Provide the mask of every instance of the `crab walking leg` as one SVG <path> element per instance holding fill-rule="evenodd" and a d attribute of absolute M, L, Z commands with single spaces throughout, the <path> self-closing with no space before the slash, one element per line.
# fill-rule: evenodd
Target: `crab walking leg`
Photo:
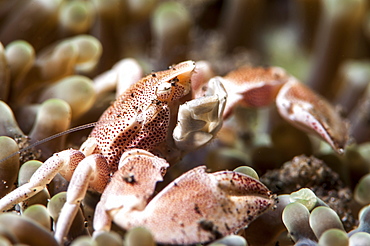
<path fill-rule="evenodd" d="M 111 216 L 105 211 L 109 211 L 112 213 L 122 210 L 126 211 L 139 210 L 143 210 L 154 192 L 157 181 L 163 181 L 163 177 L 169 165 L 166 160 L 158 157 L 147 151 L 140 149 L 132 149 L 123 154 L 120 160 L 119 169 L 113 176 L 114 182 L 111 182 L 110 188 L 102 194 L 101 201 L 99 202 L 95 211 L 94 220 L 94 235 L 95 235 L 102 231 L 109 231 L 111 224 Z"/>
<path fill-rule="evenodd" d="M 93 221 L 93 229 L 94 227 L 93 237 L 95 237 L 101 233 L 102 232 L 106 232 L 111 230 L 111 227 L 112 219 L 106 212 L 104 205 L 101 201 L 99 201 L 96 206 L 95 209 Z"/>
<path fill-rule="evenodd" d="M 101 193 L 104 189 L 110 178 L 110 169 L 105 159 L 102 155 L 96 154 L 88 156 L 79 163 L 74 172 L 67 190 L 66 202 L 63 207 L 59 216 L 57 223 L 55 234 L 55 239 L 61 244 L 70 227 L 77 212 L 79 207 L 82 200 L 85 196 L 86 192 L 89 187 Z"/>
<path fill-rule="evenodd" d="M 3 197 L 0 201 L 0 212 L 3 212 L 9 209 L 13 206 L 33 196 L 45 188 L 47 184 L 49 184 L 54 177 L 59 172 L 64 176 L 70 175 L 74 170 L 80 161 L 85 157 L 83 153 L 77 150 L 70 149 L 55 154 L 47 160 L 44 163 L 32 176 L 29 182 L 17 188 Z"/>

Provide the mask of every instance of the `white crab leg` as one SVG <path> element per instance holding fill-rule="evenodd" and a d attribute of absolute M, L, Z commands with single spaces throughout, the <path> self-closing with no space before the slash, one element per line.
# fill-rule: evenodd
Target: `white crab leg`
<path fill-rule="evenodd" d="M 123 228 L 128 229 L 139 226 L 143 226 L 149 229 L 157 242 L 168 244 L 192 244 L 210 241 L 223 236 L 234 233 L 241 228 L 247 225 L 259 215 L 271 207 L 275 204 L 274 196 L 270 192 L 261 182 L 246 175 L 239 173 L 227 171 L 210 174 L 205 172 L 205 167 L 203 166 L 191 170 L 174 181 L 149 202 L 143 211 L 132 207 L 127 209 L 123 203 L 121 209 L 112 209 L 108 206 L 105 206 L 106 211 L 113 217 L 114 222 Z M 119 185 L 120 179 L 115 176 L 107 187 L 106 192 L 110 190 Z M 116 200 L 125 197 L 125 193 L 117 194 L 117 189 L 115 188 L 116 196 Z"/>
<path fill-rule="evenodd" d="M 5 211 L 18 203 L 23 201 L 33 196 L 45 188 L 47 184 L 49 184 L 58 172 L 66 176 L 70 175 L 81 160 L 85 157 L 82 152 L 75 150 L 66 150 L 55 154 L 47 160 L 45 162 L 32 176 L 29 182 L 21 186 L 9 193 L 0 200 L 0 213 Z"/>
<path fill-rule="evenodd" d="M 64 237 L 67 233 L 72 224 L 73 219 L 78 211 L 81 202 L 85 196 L 86 192 L 89 187 L 99 192 L 103 191 L 110 178 L 110 173 L 111 171 L 105 159 L 102 155 L 94 154 L 88 156 L 79 163 L 74 172 L 68 187 L 66 201 L 62 209 L 58 219 L 54 236 L 56 240 L 60 243 L 62 243 Z"/>

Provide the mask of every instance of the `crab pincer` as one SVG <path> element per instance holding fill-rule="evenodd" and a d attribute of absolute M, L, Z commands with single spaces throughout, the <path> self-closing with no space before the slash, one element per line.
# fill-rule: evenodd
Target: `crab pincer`
<path fill-rule="evenodd" d="M 223 171 L 207 174 L 205 166 L 200 166 L 189 171 L 175 180 L 158 194 L 145 206 L 115 209 L 109 208 L 109 204 L 105 204 L 104 198 L 101 201 L 106 211 L 113 219 L 116 224 L 125 229 L 143 226 L 150 230 L 157 242 L 168 244 L 192 244 L 202 242 L 208 242 L 235 233 L 249 224 L 257 217 L 265 211 L 274 207 L 276 198 L 260 181 L 241 173 L 229 171 Z M 108 194 L 110 189 L 123 191 L 123 189 L 117 189 L 117 185 L 123 185 L 118 170 L 105 190 Z M 115 200 L 125 199 L 125 194 L 116 194 Z"/>

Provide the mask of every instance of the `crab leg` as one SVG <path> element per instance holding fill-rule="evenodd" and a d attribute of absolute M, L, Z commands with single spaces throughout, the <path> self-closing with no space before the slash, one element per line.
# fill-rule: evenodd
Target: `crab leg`
<path fill-rule="evenodd" d="M 242 67 L 229 73 L 224 77 L 216 77 L 212 79 L 219 79 L 223 84 L 228 94 L 228 98 L 223 117 L 226 118 L 230 116 L 233 108 L 237 105 L 240 105 L 248 107 L 262 107 L 270 105 L 274 102 L 281 87 L 288 81 L 289 77 L 284 69 L 276 67 L 263 68 L 259 67 Z"/>
<path fill-rule="evenodd" d="M 107 187 L 105 193 L 114 192 L 116 200 L 122 200 L 121 208 L 113 208 L 102 199 L 106 212 L 112 216 L 115 223 L 123 228 L 128 229 L 139 226 L 144 226 L 152 232 L 156 241 L 165 244 L 193 244 L 201 242 L 207 242 L 226 235 L 234 233 L 239 229 L 247 225 L 259 215 L 275 204 L 274 197 L 266 187 L 257 180 L 240 173 L 227 171 L 208 174 L 203 166 L 191 170 L 174 181 L 149 202 L 145 209 L 138 209 L 132 206 L 125 206 L 125 191 L 119 188 L 121 184 L 120 174 L 116 173 Z"/>
<path fill-rule="evenodd" d="M 260 107 L 267 106 L 275 102 L 281 116 L 291 124 L 309 133 L 313 133 L 318 136 L 331 145 L 336 152 L 342 153 L 349 137 L 349 125 L 347 121 L 342 119 L 338 111 L 328 102 L 322 97 L 315 93 L 296 79 L 285 72 L 283 68 L 275 67 L 264 68 L 256 67 L 241 67 L 241 68 L 231 72 L 224 77 L 216 77 L 210 80 L 220 80 L 223 84 L 227 92 L 228 96 L 227 102 L 223 116 L 225 118 L 231 115 L 232 110 L 236 105 L 240 105 L 248 107 Z"/>
<path fill-rule="evenodd" d="M 72 150 L 66 150 L 55 154 L 47 160 L 45 162 L 32 176 L 29 182 L 21 186 L 9 193 L 0 200 L 0 212 L 3 212 L 15 205 L 33 196 L 45 188 L 47 184 L 49 184 L 54 177 L 59 172 L 64 176 L 69 176 L 74 170 L 80 161 L 85 157 L 83 153 L 79 151 L 70 149 Z"/>
<path fill-rule="evenodd" d="M 74 172 L 68 187 L 66 201 L 62 209 L 58 219 L 55 234 L 55 239 L 60 243 L 62 243 L 63 238 L 67 233 L 70 227 L 77 212 L 81 202 L 85 196 L 86 192 L 89 187 L 99 192 L 103 191 L 110 178 L 110 169 L 105 159 L 102 155 L 95 154 L 88 156 L 79 163 Z"/>

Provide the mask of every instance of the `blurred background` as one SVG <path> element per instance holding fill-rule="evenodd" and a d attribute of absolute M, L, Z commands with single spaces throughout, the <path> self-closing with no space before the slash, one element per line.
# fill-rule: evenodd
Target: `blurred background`
<path fill-rule="evenodd" d="M 140 0 L 0 0 L 0 100 L 4 101 L 0 106 L 0 135 L 8 136 L 33 142 L 76 126 L 95 121 L 116 97 L 114 89 L 98 91 L 96 86 L 98 75 L 110 70 L 120 59 L 133 58 L 141 65 L 144 74 L 165 69 L 171 65 L 185 60 L 206 61 L 211 65 L 215 75 L 223 75 L 243 65 L 258 66 L 279 66 L 321 95 L 328 99 L 350 123 L 351 138 L 345 154 L 340 156 L 334 152 L 323 142 L 296 129 L 284 122 L 277 114 L 274 106 L 259 110 L 255 109 L 236 108 L 233 116 L 227 121 L 215 140 L 208 146 L 189 155 L 167 176 L 169 180 L 195 165 L 204 164 L 211 170 L 232 169 L 241 165 L 251 165 L 260 176 L 283 165 L 297 155 L 315 155 L 340 175 L 335 177 L 335 182 L 345 182 L 338 189 L 346 190 L 345 204 L 350 203 L 351 193 L 363 175 L 368 175 L 370 168 L 370 6 L 369 0 L 180 0 L 176 1 Z M 41 159 L 45 159 L 56 151 L 69 147 L 78 147 L 89 133 L 89 129 L 48 142 L 42 149 Z M 263 180 L 276 193 L 291 192 L 301 187 L 308 187 L 307 183 L 298 185 L 292 181 L 292 187 L 285 191 L 270 180 L 281 178 L 283 171 L 274 175 L 271 171 Z M 9 127 L 8 112 L 14 112 L 16 123 Z M 337 211 L 343 218 L 352 212 L 340 207 Z M 326 194 L 326 201 L 341 196 L 336 193 Z M 347 220 L 346 229 L 354 226 L 353 217 Z M 322 182 L 327 182 L 332 173 L 331 169 Z M 308 188 L 322 187 L 321 181 Z M 296 159 L 293 166 L 298 168 L 300 162 Z M 340 205 L 342 197 L 334 202 Z M 367 204 L 368 200 L 363 200 L 360 204 Z M 55 98 L 63 100 L 50 102 Z"/>

